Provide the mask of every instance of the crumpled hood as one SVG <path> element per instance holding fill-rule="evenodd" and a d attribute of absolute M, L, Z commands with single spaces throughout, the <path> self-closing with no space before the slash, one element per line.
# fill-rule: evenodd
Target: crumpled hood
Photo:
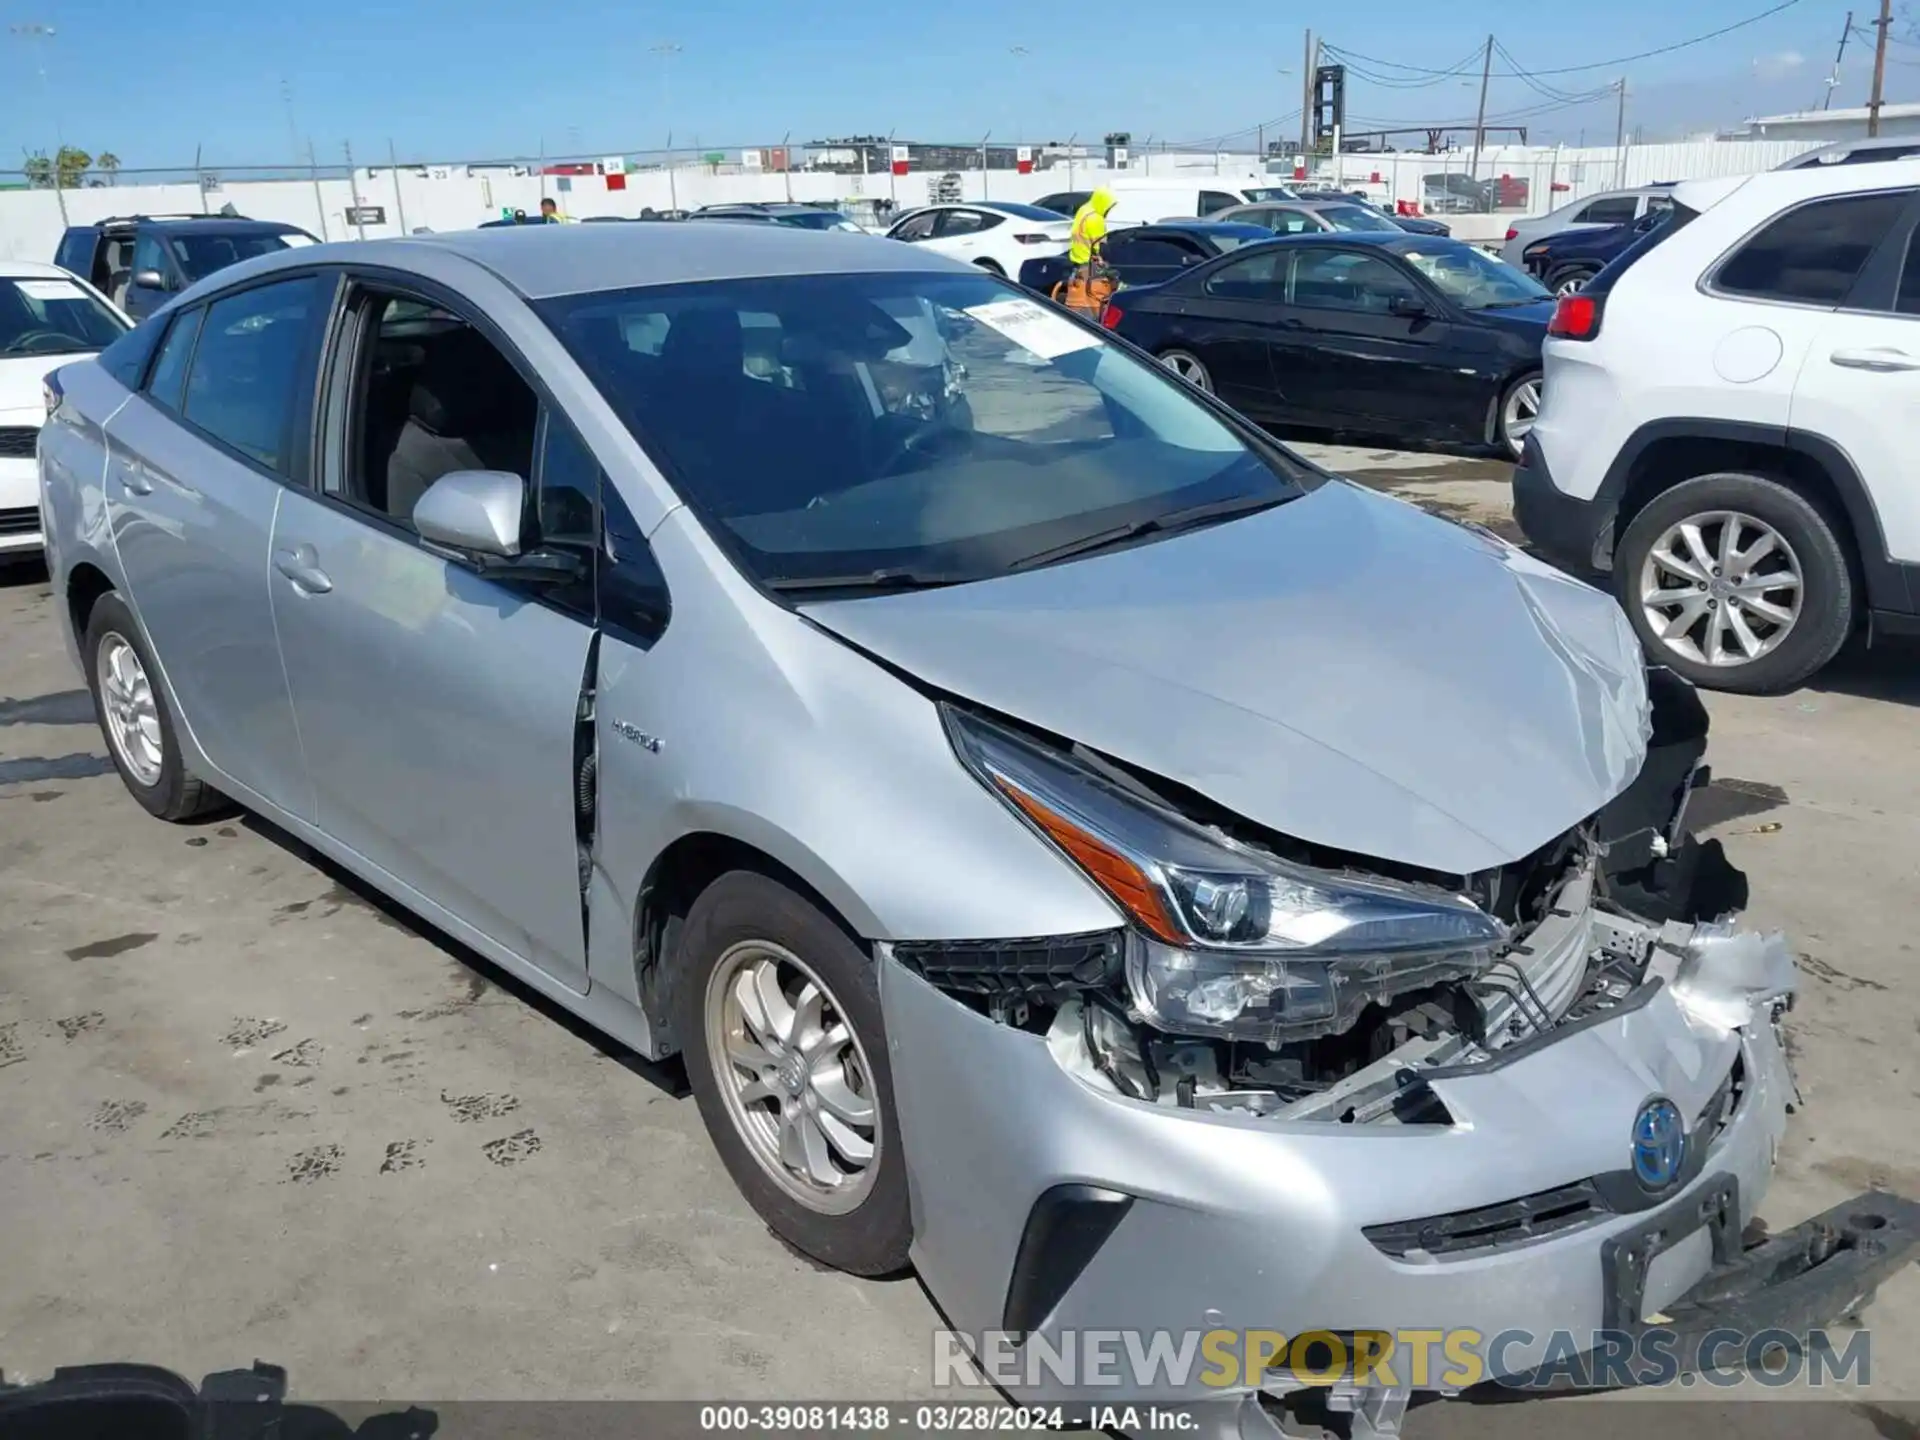
<path fill-rule="evenodd" d="M 1250 821 L 1307 842 L 1462 876 L 1521 858 L 1600 809 L 1635 777 L 1645 756 L 1648 708 L 1643 659 L 1625 617 L 1611 598 L 1495 540 L 1342 481 L 1266 512 L 1167 540 L 980 583 L 802 607 L 813 621 L 926 682 L 1189 787 Z"/>

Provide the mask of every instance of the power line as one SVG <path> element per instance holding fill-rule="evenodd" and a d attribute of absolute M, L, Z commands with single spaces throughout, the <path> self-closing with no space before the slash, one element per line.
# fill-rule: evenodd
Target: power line
<path fill-rule="evenodd" d="M 1561 90 L 1540 81 L 1522 67 L 1502 43 L 1495 39 L 1494 44 L 1496 50 L 1512 67 L 1512 74 L 1537 93 L 1546 98 L 1571 103 L 1585 103 L 1589 100 L 1612 93 L 1611 85 L 1588 92 L 1574 93 Z"/>
<path fill-rule="evenodd" d="M 1502 46 L 1502 53 L 1512 67 L 1509 71 L 1494 71 L 1496 75 L 1527 79 L 1608 69 L 1687 48 L 1716 39 L 1769 18 L 1799 4 L 1802 0 L 1782 0 L 1770 8 L 1706 33 L 1634 54 L 1571 66 L 1525 69 Z M 1443 70 L 1391 61 L 1361 54 L 1328 44 L 1324 48 L 1350 62 L 1356 60 L 1368 65 L 1444 79 L 1461 73 L 1462 65 Z M 1465 64 L 1480 55 L 1478 46 Z"/>

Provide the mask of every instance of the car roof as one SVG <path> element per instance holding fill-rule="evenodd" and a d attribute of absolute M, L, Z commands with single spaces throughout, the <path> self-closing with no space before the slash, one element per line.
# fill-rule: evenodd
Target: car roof
<path fill-rule="evenodd" d="M 0 279 L 71 279 L 69 272 L 53 264 L 27 260 L 0 259 Z"/>
<path fill-rule="evenodd" d="M 1273 243 L 1293 245 L 1342 245 L 1357 244 L 1386 247 L 1427 247 L 1437 244 L 1463 244 L 1440 236 L 1418 235 L 1396 229 L 1391 231 L 1329 231 L 1290 235 L 1274 235 Z"/>
<path fill-rule="evenodd" d="M 220 284 L 280 270 L 330 263 L 416 268 L 424 250 L 454 254 L 484 268 L 529 299 L 693 282 L 765 277 L 883 272 L 981 274 L 974 266 L 879 237 L 765 224 L 687 224 L 628 226 L 522 225 L 300 247 L 240 263 L 209 278 Z"/>

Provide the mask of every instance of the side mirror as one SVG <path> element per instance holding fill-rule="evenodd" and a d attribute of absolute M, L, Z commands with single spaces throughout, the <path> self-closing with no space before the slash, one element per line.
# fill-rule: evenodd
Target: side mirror
<path fill-rule="evenodd" d="M 1389 298 L 1388 309 L 1389 313 L 1398 317 L 1411 319 L 1423 317 L 1428 314 L 1428 309 L 1424 302 L 1412 295 L 1396 294 Z"/>
<path fill-rule="evenodd" d="M 451 471 L 433 482 L 415 504 L 412 520 L 421 538 L 429 543 L 470 556 L 512 559 L 520 554 L 526 482 L 519 476 L 503 471 Z"/>
<path fill-rule="evenodd" d="M 158 270 L 147 269 L 135 272 L 131 278 L 131 284 L 138 288 L 157 290 L 164 290 L 166 286 L 165 279 Z"/>

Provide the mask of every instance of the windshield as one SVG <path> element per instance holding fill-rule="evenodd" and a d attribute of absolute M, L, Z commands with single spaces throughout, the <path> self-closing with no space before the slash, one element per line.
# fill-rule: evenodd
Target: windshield
<path fill-rule="evenodd" d="M 1012 217 L 1047 222 L 1058 222 L 1062 217 L 1057 213 L 1037 206 L 1017 203 L 993 201 L 981 203 L 981 208 L 992 210 Z"/>
<path fill-rule="evenodd" d="M 1551 299 L 1550 292 L 1526 273 L 1469 245 L 1458 244 L 1428 248 L 1410 248 L 1403 252 L 1404 258 L 1449 298 L 1466 309 L 1504 308 Z"/>
<path fill-rule="evenodd" d="M 70 279 L 58 278 L 0 279 L 0 356 L 73 354 L 101 350 L 127 330 L 129 325 L 95 296 Z"/>
<path fill-rule="evenodd" d="M 1168 372 L 1007 284 L 982 275 L 884 273 L 755 278 L 562 297 L 535 306 L 717 537 L 763 584 L 794 587 L 845 575 L 850 587 L 930 576 L 929 583 L 989 577 L 1113 530 L 1146 526 L 1196 507 L 1272 504 L 1299 493 L 1280 451 L 1258 453 Z"/>
<path fill-rule="evenodd" d="M 1337 230 L 1346 231 L 1396 231 L 1401 229 L 1390 220 L 1376 212 L 1354 204 L 1324 206 L 1318 211 L 1319 215 Z"/>
<path fill-rule="evenodd" d="M 819 210 L 779 212 L 772 217 L 779 222 L 793 227 L 820 230 L 857 231 L 859 227 L 843 215 L 835 211 Z"/>
<path fill-rule="evenodd" d="M 189 281 L 195 281 L 235 263 L 290 248 L 291 236 L 275 233 L 205 233 L 169 235 L 167 243 Z"/>

